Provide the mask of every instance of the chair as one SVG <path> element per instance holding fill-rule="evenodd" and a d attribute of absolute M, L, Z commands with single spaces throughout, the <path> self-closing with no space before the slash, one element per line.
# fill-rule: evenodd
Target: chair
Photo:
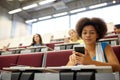
<path fill-rule="evenodd" d="M 34 80 L 61 80 L 63 79 L 59 79 L 59 73 L 35 73 L 34 76 Z"/>
<path fill-rule="evenodd" d="M 74 80 L 74 73 L 72 72 L 60 72 L 60 79 L 63 80 Z"/>
<path fill-rule="evenodd" d="M 53 43 L 47 43 L 46 46 L 52 49 L 54 49 L 55 45 L 55 44 L 59 44 L 64 42 L 55 42 Z"/>
<path fill-rule="evenodd" d="M 109 36 L 106 36 L 98 41 L 101 41 L 104 42 L 102 41 L 106 42 L 111 45 L 114 46 L 119 44 L 118 39 L 118 35 L 113 35 Z"/>
<path fill-rule="evenodd" d="M 34 80 L 34 72 L 22 72 L 21 77 L 20 75 L 20 80 Z"/>
<path fill-rule="evenodd" d="M 11 80 L 19 80 L 20 72 L 12 72 L 11 75 Z"/>
<path fill-rule="evenodd" d="M 17 60 L 17 65 L 24 65 L 37 67 L 41 67 L 42 66 L 43 54 L 44 53 L 38 52 L 40 53 L 35 53 L 23 54 L 19 55 L 18 62 Z"/>
<path fill-rule="evenodd" d="M 114 73 L 96 73 L 95 76 L 95 80 L 118 80 L 120 79 L 115 79 L 115 77 Z M 93 80 L 93 79 L 92 78 L 92 80 Z"/>
<path fill-rule="evenodd" d="M 77 72 L 76 79 L 77 80 L 96 80 L 95 77 L 95 76 L 94 72 L 88 72 L 90 71 L 86 72 Z"/>
<path fill-rule="evenodd" d="M 18 59 L 18 55 L 7 55 L 3 56 L 0 56 L 0 69 L 2 69 L 4 67 L 9 67 L 14 64 L 16 64 Z"/>
<path fill-rule="evenodd" d="M 64 50 L 62 51 L 63 50 L 59 51 L 49 52 L 47 54 L 46 63 L 46 67 L 59 66 L 65 66 L 67 63 L 69 59 L 69 57 L 72 53 L 72 50 Z"/>
<path fill-rule="evenodd" d="M 118 59 L 118 60 L 120 64 L 120 45 L 118 46 L 112 46 L 113 49 Z"/>

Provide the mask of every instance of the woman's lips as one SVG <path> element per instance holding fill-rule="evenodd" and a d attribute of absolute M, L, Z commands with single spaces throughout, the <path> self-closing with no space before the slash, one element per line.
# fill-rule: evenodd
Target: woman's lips
<path fill-rule="evenodd" d="M 91 41 L 91 39 L 85 39 L 85 41 Z"/>

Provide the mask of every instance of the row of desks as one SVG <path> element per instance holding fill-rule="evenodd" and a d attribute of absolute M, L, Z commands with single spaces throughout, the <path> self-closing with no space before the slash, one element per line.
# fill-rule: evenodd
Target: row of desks
<path fill-rule="evenodd" d="M 53 67 L 37 67 L 23 66 L 19 65 L 21 66 L 17 66 L 7 67 L 3 68 L 3 70 L 11 71 L 15 72 L 13 71 L 41 71 L 45 72 L 43 71 L 54 72 L 58 72 L 67 70 L 76 71 L 80 71 L 84 70 L 85 71 L 89 70 L 93 70 L 97 72 L 112 72 L 112 67 L 110 66 L 101 66 L 89 65 L 85 65 L 71 66 L 67 66 Z"/>
<path fill-rule="evenodd" d="M 98 80 L 96 79 L 95 78 L 96 74 L 101 73 L 99 74 L 103 73 L 101 74 L 105 73 L 112 74 L 112 67 L 110 66 L 102 66 L 86 65 L 81 65 L 77 66 L 69 66 L 53 67 L 31 67 L 25 66 L 19 67 L 21 66 L 17 67 L 19 66 L 15 67 L 3 68 L 3 71 L 8 71 L 16 74 L 17 72 L 20 73 L 18 80 L 26 79 L 24 78 L 19 78 L 21 77 L 23 77 L 22 75 L 25 75 L 24 77 L 26 77 L 27 75 L 25 74 L 30 74 L 28 73 L 35 74 L 33 75 L 35 76 L 31 79 L 27 79 L 29 80 L 33 80 L 33 79 L 34 78 L 34 80 L 50 80 L 50 79 L 55 80 Z M 107 80 L 113 80 L 111 79 L 104 79 Z M 104 76 L 106 76 L 105 74 Z"/>

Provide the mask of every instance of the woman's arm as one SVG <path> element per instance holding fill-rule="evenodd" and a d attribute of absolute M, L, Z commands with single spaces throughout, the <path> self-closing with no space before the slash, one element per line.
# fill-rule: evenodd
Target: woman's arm
<path fill-rule="evenodd" d="M 112 47 L 109 45 L 107 45 L 105 49 L 105 53 L 108 61 L 108 63 L 115 64 L 119 64 L 119 62 L 114 52 Z"/>
<path fill-rule="evenodd" d="M 112 47 L 108 45 L 106 46 L 106 48 L 105 48 L 105 54 L 108 61 L 108 63 L 105 63 L 105 62 L 99 62 L 99 61 L 95 61 L 95 60 L 93 60 L 90 58 L 89 53 L 86 51 L 85 55 L 81 59 L 83 59 L 83 60 L 78 60 L 81 61 L 82 64 L 92 64 L 97 66 L 112 66 L 113 71 L 120 71 L 120 65 L 119 62 L 114 52 Z M 79 59 L 80 59 L 80 58 Z"/>
<path fill-rule="evenodd" d="M 118 60 L 114 52 L 112 47 L 109 45 L 107 45 L 105 49 L 105 53 L 108 61 L 108 64 L 112 66 L 113 68 L 113 70 L 119 70 L 120 72 L 120 65 Z"/>
<path fill-rule="evenodd" d="M 112 66 L 113 71 L 119 71 L 120 73 L 120 65 L 118 64 L 105 63 L 96 61 L 93 61 L 92 64 L 95 64 L 97 66 Z"/>
<path fill-rule="evenodd" d="M 69 60 L 67 64 L 67 66 L 73 66 L 77 64 L 90 65 L 103 66 L 112 66 L 113 71 L 119 71 L 120 73 L 120 65 L 114 52 L 111 46 L 108 45 L 105 49 L 106 59 L 107 57 L 108 63 L 96 61 L 91 58 L 87 50 L 85 50 L 85 55 L 83 54 L 81 54 L 77 52 L 73 52 L 73 53 L 74 54 L 70 55 Z"/>

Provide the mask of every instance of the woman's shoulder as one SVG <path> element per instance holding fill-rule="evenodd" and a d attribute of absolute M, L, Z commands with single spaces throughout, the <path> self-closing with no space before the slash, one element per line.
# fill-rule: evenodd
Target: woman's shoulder
<path fill-rule="evenodd" d="M 106 46 L 110 44 L 107 42 L 101 42 L 101 45 L 106 47 Z"/>
<path fill-rule="evenodd" d="M 103 49 L 104 51 L 106 47 L 108 49 L 112 48 L 109 44 L 108 42 L 101 42 L 101 45 Z"/>

